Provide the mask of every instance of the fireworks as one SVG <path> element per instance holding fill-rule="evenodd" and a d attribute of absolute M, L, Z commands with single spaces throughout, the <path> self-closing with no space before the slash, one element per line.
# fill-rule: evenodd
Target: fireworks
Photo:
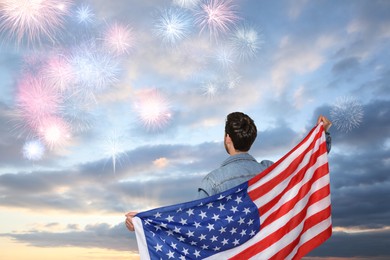
<path fill-rule="evenodd" d="M 110 55 L 96 47 L 93 43 L 89 44 L 82 44 L 76 49 L 69 59 L 70 64 L 75 72 L 75 84 L 77 88 L 77 91 L 81 92 L 84 97 L 93 97 L 97 94 L 105 90 L 118 81 L 119 69 L 118 62 Z"/>
<path fill-rule="evenodd" d="M 49 148 L 53 150 L 56 148 L 65 146 L 68 141 L 70 137 L 70 129 L 68 123 L 64 120 L 62 118 L 53 116 L 54 117 L 49 117 L 45 118 L 38 129 L 38 133 L 43 141 L 46 143 Z"/>
<path fill-rule="evenodd" d="M 364 112 L 362 106 L 356 99 L 349 97 L 342 97 L 337 99 L 335 103 L 332 107 L 330 113 L 331 118 L 332 122 L 339 131 L 348 132 L 355 128 L 359 126 L 363 119 Z"/>
<path fill-rule="evenodd" d="M 211 36 L 217 37 L 218 35 L 227 33 L 235 24 L 239 19 L 239 18 L 235 9 L 236 6 L 229 0 L 224 1 L 222 0 L 207 0 L 201 4 L 201 8 L 196 13 L 196 18 L 195 22 L 199 25 L 202 31 L 208 30 Z"/>
<path fill-rule="evenodd" d="M 60 106 L 62 100 L 60 96 L 56 92 L 49 88 L 45 85 L 41 78 L 28 75 L 20 82 L 17 95 L 17 106 L 20 112 L 22 117 L 28 122 L 28 125 L 34 129 L 36 129 L 45 117 L 49 116 L 57 112 Z"/>
<path fill-rule="evenodd" d="M 112 162 L 113 171 L 115 174 L 116 170 L 116 164 L 120 155 L 124 154 L 124 149 L 123 145 L 124 143 L 121 136 L 119 135 L 118 135 L 117 131 L 114 131 L 113 133 L 106 138 L 105 143 L 103 150 L 104 150 L 106 156 L 109 156 Z"/>
<path fill-rule="evenodd" d="M 76 13 L 77 22 L 80 24 L 89 24 L 93 22 L 95 16 L 91 9 L 88 5 L 82 5 L 82 6 L 77 8 Z"/>
<path fill-rule="evenodd" d="M 51 42 L 55 42 L 55 33 L 59 28 L 63 28 L 64 24 L 65 16 L 69 14 L 69 9 L 72 3 L 70 0 L 33 0 L 3 0 L 0 6 L 0 31 L 7 33 L 10 39 L 15 38 L 18 44 L 22 43 L 24 40 L 28 43 L 37 42 L 35 41 L 41 42 L 42 37 L 47 37 Z"/>
<path fill-rule="evenodd" d="M 245 60 L 254 57 L 261 47 L 263 41 L 261 35 L 254 29 L 244 24 L 242 27 L 236 29 L 236 30 L 231 38 L 231 43 L 233 48 L 238 55 L 241 60 Z"/>
<path fill-rule="evenodd" d="M 111 25 L 110 25 L 105 34 L 103 40 L 107 50 L 115 55 L 117 55 L 128 54 L 131 48 L 133 48 L 135 44 L 135 37 L 134 37 L 132 29 L 127 26 L 119 24 L 120 23 L 115 23 Z"/>
<path fill-rule="evenodd" d="M 183 8 L 193 8 L 201 1 L 199 0 L 173 0 L 173 4 L 179 6 Z"/>
<path fill-rule="evenodd" d="M 33 140 L 25 143 L 22 150 L 24 158 L 33 161 L 41 160 L 45 152 L 45 148 L 41 141 L 37 140 Z"/>
<path fill-rule="evenodd" d="M 57 90 L 62 93 L 70 88 L 74 80 L 74 73 L 73 68 L 67 59 L 64 55 L 52 55 L 48 60 L 42 70 L 42 74 L 45 81 L 49 86 L 53 87 Z"/>
<path fill-rule="evenodd" d="M 161 12 L 154 27 L 156 35 L 161 38 L 163 42 L 168 44 L 172 46 L 176 44 L 180 41 L 186 38 L 190 34 L 191 28 L 191 21 L 190 17 L 186 13 L 179 9 L 170 8 Z"/>
<path fill-rule="evenodd" d="M 161 129 L 166 125 L 167 125 L 171 118 L 170 106 L 168 100 L 161 94 L 155 89 L 143 91 L 138 95 L 138 100 L 136 101 L 135 108 L 139 118 L 144 125 L 148 130 L 157 130 Z"/>

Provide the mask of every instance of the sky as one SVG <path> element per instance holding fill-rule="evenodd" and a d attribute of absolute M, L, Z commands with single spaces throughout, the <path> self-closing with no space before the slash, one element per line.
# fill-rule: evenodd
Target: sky
<path fill-rule="evenodd" d="M 324 115 L 331 120 L 332 149 L 329 156 L 331 186 L 333 233 L 331 238 L 308 255 L 306 259 L 390 259 L 390 64 L 390 2 L 382 0 L 282 0 L 278 1 L 264 0 L 147 0 L 143 1 L 121 0 L 57 0 L 27 1 L 0 0 L 0 259 L 138 259 L 138 250 L 134 233 L 129 232 L 124 225 L 125 214 L 196 199 L 198 186 L 203 176 L 219 166 L 227 156 L 223 144 L 224 125 L 227 114 L 238 110 L 253 117 L 258 129 L 258 136 L 250 152 L 258 160 L 278 160 L 298 143 L 316 123 L 318 115 Z"/>

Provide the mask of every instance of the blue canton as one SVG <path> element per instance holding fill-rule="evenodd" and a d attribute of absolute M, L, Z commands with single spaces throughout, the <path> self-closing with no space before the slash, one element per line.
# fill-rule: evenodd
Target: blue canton
<path fill-rule="evenodd" d="M 225 250 L 236 247 L 245 242 L 255 235 L 260 229 L 260 223 L 258 209 L 249 197 L 247 193 L 247 182 L 241 185 L 217 195 L 194 201 L 156 209 L 141 213 L 137 215 L 143 222 L 143 226 L 151 259 L 202 259 Z"/>

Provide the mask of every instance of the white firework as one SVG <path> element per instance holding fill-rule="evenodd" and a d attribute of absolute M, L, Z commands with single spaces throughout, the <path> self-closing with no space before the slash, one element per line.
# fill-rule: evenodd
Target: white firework
<path fill-rule="evenodd" d="M 256 55 L 262 46 L 264 42 L 261 34 L 259 33 L 253 28 L 247 25 L 243 25 L 235 30 L 230 40 L 233 48 L 237 54 L 239 59 L 244 60 L 250 59 Z"/>
<path fill-rule="evenodd" d="M 333 125 L 339 130 L 343 132 L 348 132 L 355 128 L 357 128 L 361 123 L 363 119 L 364 113 L 363 108 L 359 101 L 351 97 L 342 97 L 337 99 L 335 103 L 332 107 L 330 111 L 330 115 Z"/>
<path fill-rule="evenodd" d="M 41 160 L 45 152 L 45 147 L 40 140 L 33 140 L 25 143 L 22 150 L 24 158 L 33 161 Z"/>

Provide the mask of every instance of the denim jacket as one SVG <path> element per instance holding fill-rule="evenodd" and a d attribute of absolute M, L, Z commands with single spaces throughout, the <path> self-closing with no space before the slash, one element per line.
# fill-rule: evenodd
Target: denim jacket
<path fill-rule="evenodd" d="M 203 198 L 209 196 L 214 195 L 236 186 L 246 181 L 247 181 L 273 164 L 273 162 L 268 160 L 264 160 L 258 163 L 254 157 L 247 153 L 235 154 L 237 155 L 230 156 L 224 161 L 220 167 L 214 170 L 204 177 L 198 190 L 198 198 Z M 331 146 L 331 137 L 329 133 L 326 133 L 326 141 L 328 154 L 330 152 Z"/>

